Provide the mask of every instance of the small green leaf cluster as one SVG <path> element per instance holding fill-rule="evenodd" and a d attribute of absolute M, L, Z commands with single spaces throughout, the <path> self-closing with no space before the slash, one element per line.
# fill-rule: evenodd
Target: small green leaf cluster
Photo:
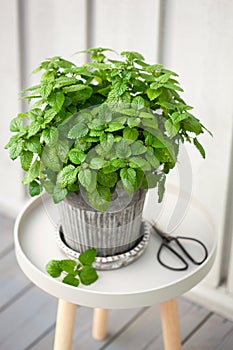
<path fill-rule="evenodd" d="M 29 185 L 29 192 L 31 196 L 39 195 L 43 189 L 53 196 L 55 204 L 64 199 L 69 192 L 79 192 L 81 186 L 86 191 L 90 202 L 98 210 L 103 211 L 107 209 L 116 186 L 121 186 L 130 195 L 140 188 L 158 187 L 159 200 L 162 200 L 166 175 L 176 165 L 180 142 L 191 142 L 205 158 L 205 151 L 197 137 L 206 130 L 199 120 L 190 112 L 192 107 L 188 106 L 180 96 L 182 89 L 177 80 L 177 74 L 158 64 L 147 64 L 142 55 L 136 52 L 123 52 L 115 60 L 107 57 L 107 48 L 92 48 L 86 51 L 90 56 L 90 62 L 79 66 L 58 56 L 45 60 L 34 72 L 43 71 L 38 85 L 23 90 L 23 99 L 27 99 L 31 106 L 28 112 L 18 114 L 10 123 L 10 130 L 14 133 L 7 145 L 12 160 L 19 158 L 25 174 L 22 181 L 24 185 Z"/>
<path fill-rule="evenodd" d="M 46 266 L 46 270 L 52 277 L 57 278 L 62 276 L 62 282 L 76 287 L 81 283 L 85 285 L 89 285 L 93 283 L 98 279 L 98 275 L 96 271 L 92 266 L 96 256 L 96 249 L 87 249 L 84 253 L 80 254 L 77 262 L 71 259 L 57 260 L 52 260 L 48 262 Z"/>

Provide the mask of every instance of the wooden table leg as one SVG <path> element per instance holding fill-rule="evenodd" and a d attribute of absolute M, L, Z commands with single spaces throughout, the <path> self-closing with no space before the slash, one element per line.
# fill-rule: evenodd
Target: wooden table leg
<path fill-rule="evenodd" d="M 102 340 L 106 338 L 107 334 L 107 330 L 108 316 L 109 310 L 105 309 L 95 308 L 94 311 L 93 320 L 93 324 L 92 335 L 94 339 L 98 340 Z"/>
<path fill-rule="evenodd" d="M 72 344 L 73 332 L 76 310 L 76 305 L 68 302 L 61 299 L 59 299 L 57 313 L 57 317 L 55 334 L 54 345 L 54 350 L 71 350 L 72 348 Z"/>
<path fill-rule="evenodd" d="M 177 304 L 176 299 L 171 299 L 171 300 L 161 303 L 160 306 L 161 318 L 163 333 L 164 344 L 165 350 L 181 350 L 181 342 L 180 337 L 179 320 L 178 315 Z"/>

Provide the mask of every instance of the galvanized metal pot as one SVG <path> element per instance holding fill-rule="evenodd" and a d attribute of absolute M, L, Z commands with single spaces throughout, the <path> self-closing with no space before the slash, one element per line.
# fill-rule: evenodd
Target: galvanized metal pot
<path fill-rule="evenodd" d="M 70 194 L 59 204 L 59 208 L 63 238 L 64 241 L 69 247 L 78 252 L 82 252 L 90 248 L 95 248 L 97 251 L 97 256 L 103 257 L 121 254 L 128 251 L 137 245 L 141 239 L 142 234 L 141 225 L 143 207 L 147 190 L 138 190 L 133 196 L 129 196 L 123 189 L 118 189 L 116 198 L 111 201 L 109 209 L 105 212 L 100 212 L 91 207 L 81 194 Z"/>

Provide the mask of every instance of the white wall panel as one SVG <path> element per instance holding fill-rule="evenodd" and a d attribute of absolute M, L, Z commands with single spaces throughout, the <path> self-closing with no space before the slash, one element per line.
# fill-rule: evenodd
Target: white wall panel
<path fill-rule="evenodd" d="M 1 98 L 0 109 L 1 118 L 0 123 L 0 205 L 1 211 L 7 211 L 7 214 L 14 215 L 19 209 L 23 200 L 23 190 L 21 182 L 21 173 L 19 165 L 17 161 L 13 163 L 9 158 L 8 151 L 4 150 L 4 147 L 11 135 L 9 128 L 9 122 L 11 118 L 15 116 L 19 109 L 20 105 L 18 99 L 18 93 L 20 84 L 19 81 L 18 67 L 19 63 L 18 46 L 17 6 L 17 0 L 0 1 L 0 41 L 1 47 L 0 82 L 0 94 Z"/>
<path fill-rule="evenodd" d="M 86 5 L 85 0 L 71 0 L 67 1 L 63 0 L 24 0 L 24 16 L 25 20 L 24 27 L 24 44 L 25 50 L 24 54 L 25 64 L 25 79 L 24 84 L 27 85 L 38 80 L 38 76 L 31 76 L 30 74 L 33 69 L 38 66 L 40 62 L 46 58 L 51 57 L 56 55 L 66 57 L 64 58 L 78 62 L 81 57 L 72 55 L 78 51 L 82 50 L 86 48 L 86 20 L 87 16 L 86 11 Z M 83 60 L 86 57 L 82 56 Z"/>
<path fill-rule="evenodd" d="M 158 55 L 159 27 L 160 0 L 133 0 L 109 0 L 105 1 L 101 0 L 93 0 L 94 15 L 94 21 L 92 30 L 93 34 L 92 43 L 95 46 L 109 47 L 119 52 L 126 50 L 130 50 L 139 51 L 149 61 L 153 63 L 157 61 Z"/>
<path fill-rule="evenodd" d="M 228 187 L 228 176 L 231 166 L 230 161 L 233 113 L 233 101 L 232 97 L 233 85 L 233 27 L 232 23 L 233 7 L 233 2 L 227 0 L 223 1 L 199 0 L 195 1 L 175 0 L 168 0 L 166 4 L 165 33 L 166 33 L 163 56 L 165 65 L 179 73 L 181 77 L 180 81 L 185 90 L 184 96 L 187 102 L 195 107 L 194 112 L 212 132 L 214 137 L 205 136 L 200 139 L 207 151 L 207 160 L 202 160 L 195 150 L 188 149 L 192 163 L 193 177 L 193 194 L 207 207 L 215 222 L 217 233 L 219 237 L 219 251 L 214 268 L 208 279 L 209 283 L 217 285 L 220 278 L 222 240 L 225 229 L 225 215 Z"/>

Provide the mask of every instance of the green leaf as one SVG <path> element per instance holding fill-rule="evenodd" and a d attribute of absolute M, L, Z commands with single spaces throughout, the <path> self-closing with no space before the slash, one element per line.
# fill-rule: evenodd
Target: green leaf
<path fill-rule="evenodd" d="M 55 56 L 55 57 L 50 60 L 53 61 L 54 61 L 54 67 L 57 68 L 61 68 L 66 69 L 64 68 L 71 69 L 74 65 L 75 67 L 74 63 L 71 62 L 60 57 Z"/>
<path fill-rule="evenodd" d="M 21 93 L 22 94 L 26 92 L 35 91 L 39 89 L 40 85 L 39 84 L 31 87 L 29 87 L 20 91 Z"/>
<path fill-rule="evenodd" d="M 137 60 L 144 61 L 144 57 L 139 53 L 134 51 L 124 51 L 120 53 L 121 55 L 126 57 L 129 61 Z"/>
<path fill-rule="evenodd" d="M 68 135 L 69 138 L 74 139 L 80 138 L 88 134 L 89 129 L 88 128 L 86 124 L 82 123 L 78 123 L 72 127 L 69 132 Z"/>
<path fill-rule="evenodd" d="M 169 137 L 173 137 L 178 133 L 179 129 L 179 124 L 177 125 L 178 124 L 173 124 L 171 120 L 169 119 L 167 119 L 164 124 L 165 128 L 167 131 Z"/>
<path fill-rule="evenodd" d="M 159 178 L 157 174 L 151 173 L 147 173 L 145 179 L 146 177 L 147 184 L 147 188 L 153 188 L 157 186 Z"/>
<path fill-rule="evenodd" d="M 104 135 L 104 131 L 98 130 L 90 130 L 89 135 L 91 137 L 99 137 L 103 135 Z"/>
<path fill-rule="evenodd" d="M 135 142 L 130 145 L 132 155 L 139 155 L 144 153 L 148 150 L 147 149 L 142 142 L 138 141 Z"/>
<path fill-rule="evenodd" d="M 112 112 L 108 105 L 105 102 L 104 104 L 100 105 L 98 109 L 98 117 L 104 124 L 107 123 L 111 122 L 112 118 Z"/>
<path fill-rule="evenodd" d="M 77 178 L 78 168 L 70 164 L 66 166 L 59 172 L 59 173 L 57 177 L 57 186 L 60 188 L 64 188 L 76 182 Z"/>
<path fill-rule="evenodd" d="M 128 144 L 127 140 L 123 139 L 122 139 L 117 143 L 116 148 L 116 153 L 117 157 L 122 158 L 128 158 L 131 154 L 131 150 Z"/>
<path fill-rule="evenodd" d="M 69 192 L 78 192 L 80 189 L 77 183 L 73 183 L 75 184 L 68 185 L 68 187 L 67 187 Z"/>
<path fill-rule="evenodd" d="M 51 107 L 57 112 L 59 112 L 61 109 L 65 100 L 65 96 L 64 95 L 61 91 L 59 91 L 51 93 L 49 97 L 48 98 L 48 102 Z"/>
<path fill-rule="evenodd" d="M 167 83 L 163 84 L 163 87 L 167 88 L 172 90 L 179 91 L 183 92 L 184 90 L 179 86 L 174 83 L 168 81 Z"/>
<path fill-rule="evenodd" d="M 53 196 L 53 200 L 55 204 L 59 203 L 59 202 L 63 201 L 68 193 L 67 189 L 61 189 L 56 186 L 54 188 Z"/>
<path fill-rule="evenodd" d="M 56 127 L 52 127 L 48 129 L 45 129 L 42 134 L 44 140 L 46 144 L 50 146 L 50 147 L 54 147 L 57 143 L 59 134 L 58 133 L 58 129 Z"/>
<path fill-rule="evenodd" d="M 115 82 L 112 88 L 111 93 L 113 96 L 118 97 L 122 95 L 123 95 L 126 90 L 127 86 L 127 84 L 121 81 L 116 81 L 118 82 Z"/>
<path fill-rule="evenodd" d="M 149 119 L 154 119 L 155 117 L 152 113 L 144 112 L 140 112 L 139 116 L 140 118 Z"/>
<path fill-rule="evenodd" d="M 40 132 L 41 128 L 42 125 L 36 121 L 34 121 L 30 124 L 29 128 L 28 137 L 30 137 L 36 135 L 38 132 L 39 130 Z"/>
<path fill-rule="evenodd" d="M 61 167 L 61 164 L 59 159 L 57 155 L 57 151 L 56 148 L 52 147 L 46 146 L 43 151 L 41 159 L 43 164 L 50 169 L 56 172 L 60 171 Z"/>
<path fill-rule="evenodd" d="M 69 285 L 76 287 L 78 287 L 79 283 L 79 279 L 70 274 L 69 274 L 63 278 L 62 282 Z"/>
<path fill-rule="evenodd" d="M 158 129 L 158 122 L 156 118 L 155 117 L 152 119 L 143 119 L 142 122 L 143 126 L 146 127 L 146 131 L 147 129 L 148 128 Z"/>
<path fill-rule="evenodd" d="M 36 153 L 40 154 L 41 150 L 42 150 L 40 140 L 40 136 L 34 136 L 25 141 L 25 147 L 27 150 L 33 152 L 31 153 Z"/>
<path fill-rule="evenodd" d="M 141 157 L 133 157 L 131 158 L 130 159 L 130 167 L 134 168 L 134 167 L 142 169 L 143 171 L 147 171 L 151 170 L 151 166 L 149 162 L 143 158 Z"/>
<path fill-rule="evenodd" d="M 128 161 L 129 160 L 121 159 L 114 159 L 110 161 L 111 165 L 117 170 L 120 168 L 124 168 L 127 165 Z M 105 168 L 103 170 L 105 173 Z"/>
<path fill-rule="evenodd" d="M 138 115 L 138 111 L 132 108 L 116 108 L 115 111 L 121 114 L 128 115 L 126 116 L 136 117 Z"/>
<path fill-rule="evenodd" d="M 189 117 L 190 115 L 189 113 L 185 113 L 176 112 L 172 113 L 171 117 L 173 124 L 179 123 L 181 121 Z"/>
<path fill-rule="evenodd" d="M 132 106 L 134 106 L 135 105 L 138 110 L 142 109 L 147 105 L 146 101 L 143 97 L 139 96 L 135 96 L 137 97 L 133 98 L 132 102 Z"/>
<path fill-rule="evenodd" d="M 78 149 L 74 148 L 70 150 L 68 156 L 69 154 L 69 160 L 70 158 L 71 162 L 77 165 L 82 163 L 85 159 L 86 158 L 86 154 L 82 151 Z"/>
<path fill-rule="evenodd" d="M 205 151 L 203 147 L 197 139 L 198 138 L 194 138 L 193 142 L 196 147 L 202 156 L 204 159 L 205 157 Z"/>
<path fill-rule="evenodd" d="M 109 127 L 104 130 L 108 132 L 113 132 L 119 130 L 124 129 L 124 125 L 118 122 L 110 122 L 108 126 Z"/>
<path fill-rule="evenodd" d="M 98 184 L 97 189 L 98 193 L 101 198 L 108 203 L 107 204 L 107 206 L 109 202 L 110 204 L 112 193 L 111 195 L 111 191 L 110 188 L 104 185 L 103 186 L 99 185 Z"/>
<path fill-rule="evenodd" d="M 61 161 L 65 163 L 67 160 L 69 149 L 69 144 L 67 140 L 59 140 L 59 142 L 58 142 L 56 147 L 57 155 Z"/>
<path fill-rule="evenodd" d="M 21 118 L 17 117 L 15 118 L 13 118 L 10 123 L 10 131 L 13 132 L 17 132 L 21 131 L 22 128 L 24 124 L 23 125 L 23 120 Z"/>
<path fill-rule="evenodd" d="M 108 155 L 111 150 L 113 146 L 114 142 L 115 139 L 113 134 L 107 134 L 106 138 L 107 139 L 103 141 L 98 145 L 97 145 L 95 149 L 97 153 L 101 156 Z"/>
<path fill-rule="evenodd" d="M 54 88 L 58 88 L 58 89 L 65 86 L 72 85 L 76 83 L 77 83 L 77 79 L 73 77 L 62 76 L 58 78 L 57 78 L 55 82 Z M 81 86 L 83 86 L 82 84 Z"/>
<path fill-rule="evenodd" d="M 147 95 L 151 101 L 155 100 L 160 94 L 161 96 L 162 90 L 160 89 L 156 89 L 148 88 L 146 92 L 147 94 Z"/>
<path fill-rule="evenodd" d="M 145 139 L 145 144 L 148 146 L 153 146 L 155 148 L 165 148 L 166 146 L 165 147 L 165 142 L 163 138 L 163 135 L 160 135 L 157 137 L 151 134 L 148 134 Z"/>
<path fill-rule="evenodd" d="M 95 260 L 96 256 L 96 250 L 94 248 L 90 248 L 92 249 L 89 249 L 79 255 L 79 258 L 78 258 L 80 262 L 84 265 L 86 265 L 91 266 Z"/>
<path fill-rule="evenodd" d="M 121 178 L 124 190 L 130 195 L 132 195 L 133 194 L 135 190 L 136 180 L 136 172 L 134 169 L 130 168 L 124 168 L 120 170 L 120 178 Z"/>
<path fill-rule="evenodd" d="M 81 282 L 85 285 L 89 285 L 93 283 L 98 279 L 98 275 L 95 269 L 90 266 L 84 266 L 81 271 L 80 274 L 80 278 Z"/>
<path fill-rule="evenodd" d="M 138 129 L 127 127 L 123 130 L 123 138 L 133 140 L 135 140 L 133 141 L 137 140 L 138 136 L 139 136 L 139 132 L 136 130 Z"/>
<path fill-rule="evenodd" d="M 66 87 L 63 88 L 63 92 L 66 93 L 75 92 L 79 92 L 81 97 L 81 95 L 87 99 L 88 98 L 92 95 L 92 88 L 88 86 L 81 84 L 75 84 L 77 85 L 73 85 Z"/>
<path fill-rule="evenodd" d="M 90 68 L 95 68 L 96 70 L 100 70 L 100 71 L 108 69 L 111 67 L 109 64 L 94 62 L 87 62 L 89 63 L 85 64 L 85 67 Z"/>
<path fill-rule="evenodd" d="M 110 200 L 105 200 L 107 199 L 103 198 L 102 193 L 100 194 L 96 187 L 95 191 L 94 189 L 91 193 L 88 193 L 88 198 L 92 206 L 97 210 L 101 212 L 104 212 L 109 208 L 109 204 Z"/>
<path fill-rule="evenodd" d="M 9 152 L 10 158 L 10 159 L 14 160 L 20 155 L 23 150 L 23 142 L 24 141 L 20 140 L 18 141 L 12 145 Z"/>
<path fill-rule="evenodd" d="M 32 164 L 30 168 L 25 174 L 22 180 L 22 182 L 24 185 L 28 184 L 34 180 L 39 176 L 40 172 L 40 162 L 39 160 L 35 160 L 33 164 Z"/>
<path fill-rule="evenodd" d="M 46 270 L 52 277 L 56 278 L 60 276 L 62 272 L 62 270 L 60 266 L 60 261 L 58 260 L 52 260 L 48 262 L 46 266 Z"/>
<path fill-rule="evenodd" d="M 57 112 L 53 109 L 52 108 L 50 109 L 45 112 L 44 119 L 44 123 L 47 124 L 54 119 L 54 118 L 57 114 Z"/>
<path fill-rule="evenodd" d="M 117 117 L 114 117 L 114 121 L 119 123 L 123 125 L 126 123 L 127 117 L 125 116 L 121 116 Z"/>
<path fill-rule="evenodd" d="M 98 183 L 104 186 L 106 186 L 110 188 L 115 186 L 116 182 L 117 182 L 118 178 L 117 174 L 114 172 L 109 173 L 105 173 L 104 170 L 97 172 L 97 179 Z"/>
<path fill-rule="evenodd" d="M 18 134 L 16 135 L 11 136 L 10 140 L 9 141 L 5 146 L 4 148 L 7 149 L 11 147 L 11 146 L 17 142 L 18 142 L 19 138 Z"/>
<path fill-rule="evenodd" d="M 166 178 L 165 175 L 161 175 L 163 176 L 159 179 L 158 186 L 158 202 L 161 203 L 162 201 L 165 190 L 165 182 Z"/>
<path fill-rule="evenodd" d="M 40 93 L 43 99 L 44 97 L 44 99 L 48 98 L 51 93 L 53 89 L 53 84 L 51 83 L 43 83 L 45 84 L 41 84 L 40 89 Z"/>
<path fill-rule="evenodd" d="M 150 85 L 152 89 L 155 88 L 158 83 L 159 83 L 163 84 L 168 82 L 170 78 L 171 75 L 168 71 L 168 73 L 160 75 L 161 76 L 157 77 L 155 82 Z"/>
<path fill-rule="evenodd" d="M 158 148 L 155 150 L 155 154 L 158 160 L 162 163 L 174 163 L 174 160 L 171 154 L 168 150 L 167 148 L 162 148 L 164 149 Z"/>
<path fill-rule="evenodd" d="M 113 92 L 114 91 L 110 91 L 108 95 L 108 97 L 106 101 L 110 106 L 115 107 L 122 103 L 130 103 L 131 101 L 131 96 L 129 92 L 125 92 L 123 95 L 116 97 Z"/>
<path fill-rule="evenodd" d="M 105 128 L 105 124 L 102 120 L 98 119 L 93 119 L 92 121 L 88 122 L 88 127 L 92 130 L 100 130 L 100 131 L 104 129 Z"/>
<path fill-rule="evenodd" d="M 203 132 L 202 127 L 198 119 L 193 116 L 191 116 L 183 121 L 182 122 L 183 128 L 187 131 L 193 132 L 197 135 L 201 134 Z"/>
<path fill-rule="evenodd" d="M 90 170 L 91 169 L 81 169 L 78 175 L 78 178 L 81 184 L 88 192 L 92 192 L 96 187 L 96 174 L 95 172 Z"/>
<path fill-rule="evenodd" d="M 47 180 L 43 182 L 43 186 L 48 194 L 52 195 L 54 191 L 54 185 L 51 181 Z"/>
<path fill-rule="evenodd" d="M 104 165 L 107 162 L 104 159 L 97 157 L 93 158 L 92 158 L 90 162 L 90 168 L 95 169 L 101 169 Z"/>
<path fill-rule="evenodd" d="M 150 151 L 148 150 L 146 154 L 146 158 L 148 162 L 149 162 L 154 169 L 156 169 L 160 166 L 160 162 L 159 161 L 155 156 L 152 151 Z"/>
<path fill-rule="evenodd" d="M 138 126 L 141 122 L 140 118 L 136 117 L 135 118 L 131 117 L 133 118 L 128 118 L 127 121 L 128 126 L 132 128 L 133 127 L 134 127 Z"/>
<path fill-rule="evenodd" d="M 33 153 L 30 151 L 22 151 L 20 155 L 20 160 L 22 169 L 26 171 L 29 170 L 33 157 Z"/>
<path fill-rule="evenodd" d="M 40 108 L 36 108 L 34 109 L 30 109 L 28 113 L 28 119 L 29 119 L 35 122 L 36 120 L 37 122 L 38 118 L 41 118 L 43 114 L 43 112 Z"/>
<path fill-rule="evenodd" d="M 163 97 L 159 98 L 158 104 L 166 110 L 172 111 L 176 109 L 176 104 L 168 101 L 167 98 L 168 97 L 161 96 Z"/>
<path fill-rule="evenodd" d="M 42 192 L 42 188 L 40 184 L 36 181 L 35 180 L 31 182 L 30 182 L 29 186 L 29 190 L 30 196 L 33 196 L 31 197 L 38 195 Z"/>
<path fill-rule="evenodd" d="M 73 260 L 67 259 L 63 259 L 65 260 L 60 260 L 60 265 L 61 269 L 69 274 L 73 274 L 74 276 L 75 272 L 75 268 L 77 265 L 75 261 Z"/>

